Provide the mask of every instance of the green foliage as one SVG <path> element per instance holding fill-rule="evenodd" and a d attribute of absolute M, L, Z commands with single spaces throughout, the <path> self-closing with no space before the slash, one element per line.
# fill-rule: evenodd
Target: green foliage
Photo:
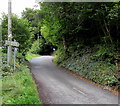
<path fill-rule="evenodd" d="M 46 40 L 44 39 L 40 32 L 40 30 L 45 30 L 45 31 L 42 32 L 46 33 L 46 34 L 43 35 L 49 34 L 47 33 L 45 28 L 47 27 L 43 26 L 41 29 L 41 27 L 43 20 L 44 13 L 40 10 L 36 10 L 28 8 L 27 7 L 25 11 L 23 11 L 22 16 L 23 18 L 28 20 L 30 29 L 31 29 L 31 33 L 33 34 L 33 37 L 31 42 L 33 42 L 31 49 L 28 51 L 35 54 L 40 54 L 42 55 L 47 54 L 51 54 L 53 46 L 52 45 L 49 41 L 50 39 L 48 38 L 47 40 L 47 36 L 46 38 L 45 36 Z"/>
<path fill-rule="evenodd" d="M 34 41 L 30 50 L 29 51 L 34 54 L 38 54 L 39 52 L 40 47 L 39 46 L 39 40 L 35 40 L 37 41 Z"/>
<path fill-rule="evenodd" d="M 5 59 L 3 63 L 1 69 L 1 73 L 0 71 L 2 78 L 1 77 L 2 83 L 2 93 L 0 95 L 2 98 L 2 104 L 41 104 L 35 84 L 35 82 L 33 81 L 31 73 L 29 72 L 28 65 L 27 67 L 23 56 L 19 53 L 18 52 L 16 63 L 16 69 L 14 72 L 13 67 L 13 60 L 10 66 L 7 66 L 6 63 L 6 54 L 4 53 L 2 53 L 2 58 Z"/>
<path fill-rule="evenodd" d="M 41 37 L 41 38 L 33 42 L 31 49 L 29 51 L 30 53 L 35 54 L 46 55 L 47 53 L 47 55 L 52 53 L 53 51 L 53 45 L 51 43 L 47 42 L 46 41 L 45 39 Z"/>
<path fill-rule="evenodd" d="M 24 70 L 15 72 L 8 76 L 8 75 L 1 80 L 3 80 L 2 83 L 3 81 L 2 95 L 3 103 L 1 104 L 40 104 L 40 103 L 37 90 L 36 91 L 35 85 L 33 81 L 30 73 L 26 67 Z"/>
<path fill-rule="evenodd" d="M 42 21 L 44 22 L 44 24 L 41 28 L 41 33 L 43 37 L 54 45 L 57 46 L 59 46 L 61 42 L 59 41 L 61 41 L 60 37 L 62 36 L 60 31 L 60 27 L 61 27 L 59 23 L 58 19 L 53 17 L 54 18 L 48 17 L 47 16 L 46 20 Z M 53 22 L 54 20 L 54 23 L 50 23 L 50 21 Z"/>
<path fill-rule="evenodd" d="M 61 65 L 63 61 L 68 58 L 68 57 L 63 48 L 60 49 L 58 49 L 58 50 L 54 52 L 55 59 L 54 57 L 54 62 L 59 65 L 60 63 Z"/>
<path fill-rule="evenodd" d="M 41 55 L 35 54 L 31 54 L 33 53 L 28 52 L 25 57 L 26 59 L 26 60 L 30 61 L 33 57 L 39 57 Z"/>
<path fill-rule="evenodd" d="M 17 19 L 19 18 L 13 15 L 13 39 L 16 39 L 20 44 L 20 52 L 24 54 L 28 49 L 31 46 L 30 52 L 33 53 L 46 54 L 51 51 L 53 47 L 52 45 L 56 46 L 59 49 L 55 53 L 55 58 L 54 62 L 80 75 L 97 83 L 104 85 L 113 86 L 118 84 L 118 80 L 115 74 L 115 66 L 113 60 L 120 57 L 119 52 L 119 45 L 120 47 L 119 37 L 120 33 L 119 28 L 119 22 L 120 18 L 119 14 L 120 8 L 119 3 L 112 3 L 114 2 L 107 3 L 103 2 L 99 3 L 87 3 L 63 2 L 59 3 L 47 2 L 42 2 L 40 10 L 28 9 L 24 10 L 22 15 L 22 19 Z M 8 96 L 12 94 L 8 94 L 5 100 L 5 103 L 16 103 L 25 102 L 25 97 L 27 104 L 37 103 L 39 101 L 34 101 L 36 97 L 32 98 L 29 94 L 30 90 L 27 88 L 28 80 L 24 80 L 25 88 L 27 93 L 22 93 L 22 97 L 21 94 L 25 89 L 23 87 L 22 90 L 15 91 L 14 96 Z M 3 40 L 7 39 L 7 24 L 7 16 L 3 15 L 2 25 L 3 25 L 2 31 L 3 33 Z M 24 64 L 20 66 L 19 63 L 17 66 L 17 70 L 25 70 Z M 4 88 L 11 88 L 6 91 L 8 91 L 14 88 L 20 88 L 12 83 L 10 87 L 6 87 Z M 9 71 L 5 71 L 7 72 L 2 76 L 9 76 L 13 74 L 11 70 L 9 75 Z M 17 60 L 18 63 L 21 62 L 22 64 L 23 58 L 22 56 L 18 56 L 19 60 Z M 33 57 L 33 54 L 29 54 L 27 58 L 28 60 Z M 9 68 L 4 67 L 3 70 L 9 70 Z M 32 101 L 31 103 L 30 101 L 28 97 L 30 97 Z M 4 64 L 6 59 L 4 57 Z M 19 78 L 18 76 L 14 78 Z M 8 99 L 10 97 L 13 99 Z M 22 72 L 21 77 L 22 79 Z M 23 77 L 26 79 L 28 78 Z M 28 76 L 30 75 L 25 75 Z"/>
<path fill-rule="evenodd" d="M 12 39 L 14 39 L 18 42 L 20 43 L 19 50 L 22 54 L 25 54 L 26 52 L 29 48 L 31 44 L 31 40 L 30 42 L 31 38 L 31 35 L 28 21 L 25 19 L 19 19 L 16 15 L 12 15 Z M 7 28 L 8 20 L 7 15 L 3 14 L 2 21 L 2 36 L 3 44 L 6 42 L 4 41 L 8 39 L 7 36 L 8 35 L 7 32 Z"/>
<path fill-rule="evenodd" d="M 41 3 L 41 11 L 46 14 L 45 15 L 43 19 L 43 21 L 41 29 L 41 34 L 48 40 L 59 48 L 63 43 L 64 41 L 67 46 L 72 42 L 74 43 L 76 38 L 79 38 L 80 42 L 81 41 L 86 45 L 91 45 L 95 43 L 101 43 L 101 40 L 103 40 L 105 44 L 110 43 L 112 43 L 114 40 L 115 42 L 119 39 L 117 39 L 118 35 L 118 30 L 119 24 L 117 24 L 119 18 L 118 13 L 119 8 L 118 3 L 77 3 L 71 2 L 69 3 Z M 112 17 L 116 17 L 117 18 L 112 18 Z M 63 38 L 65 39 L 63 42 Z M 68 46 L 67 50 L 69 48 Z M 114 29 L 116 30 L 111 30 Z"/>
<path fill-rule="evenodd" d="M 3 64 L 7 64 L 7 54 L 6 53 L 2 53 L 1 55 L 0 53 L 2 61 Z"/>
<path fill-rule="evenodd" d="M 111 45 L 97 45 L 96 47 L 96 51 L 97 51 L 92 57 L 92 59 L 96 58 L 96 59 L 104 61 L 110 62 L 115 59 L 120 57 L 119 51 L 119 47 L 118 49 L 117 46 L 114 44 L 109 44 Z"/>
<path fill-rule="evenodd" d="M 2 69 L 1 67 L 2 73 L 1 72 L 2 77 L 3 77 L 11 75 L 13 72 L 13 68 L 9 66 L 3 65 L 2 64 Z"/>
<path fill-rule="evenodd" d="M 27 20 L 29 22 L 29 26 L 31 30 L 31 32 L 33 35 L 32 41 L 31 42 L 33 42 L 33 41 L 39 39 L 37 38 L 41 36 L 40 33 L 41 24 L 43 15 L 40 10 L 35 10 L 30 8 L 26 8 L 22 13 L 22 18 Z"/>
<path fill-rule="evenodd" d="M 66 68 L 73 72 L 74 72 L 83 77 L 93 81 L 94 82 L 98 83 L 102 85 L 106 85 L 114 88 L 117 87 L 118 83 L 119 83 L 118 78 L 115 73 L 116 73 L 117 69 L 116 71 L 115 65 L 110 63 L 109 59 L 113 59 L 109 57 L 110 56 L 114 57 L 115 53 L 114 55 L 115 52 L 108 53 L 111 51 L 111 47 L 106 49 L 104 49 L 102 45 L 100 45 L 93 48 L 91 48 L 87 47 L 82 49 L 78 51 L 73 52 L 71 55 L 72 56 L 66 56 L 62 50 L 58 50 L 56 53 L 55 60 L 54 58 L 55 63 L 56 63 L 61 66 Z M 108 56 L 106 57 L 103 55 L 108 54 L 110 55 Z M 100 48 L 102 49 L 98 49 L 98 47 Z"/>
<path fill-rule="evenodd" d="M 114 84 L 118 84 L 118 80 L 116 76 L 115 75 L 115 66 L 114 59 L 118 58 L 120 57 L 119 52 L 119 44 L 120 46 L 119 39 L 119 31 L 119 22 L 120 18 L 118 14 L 119 14 L 120 8 L 119 3 L 94 3 L 78 3 L 72 2 L 62 3 L 64 2 L 58 3 L 48 3 L 44 2 L 46 3 L 41 3 L 41 11 L 46 15 L 44 15 L 41 29 L 41 33 L 42 35 L 45 39 L 50 41 L 53 45 L 57 46 L 58 50 L 54 53 L 55 57 L 54 62 L 59 65 L 69 69 L 84 77 L 89 79 L 95 82 L 99 83 L 103 85 L 113 86 Z"/>

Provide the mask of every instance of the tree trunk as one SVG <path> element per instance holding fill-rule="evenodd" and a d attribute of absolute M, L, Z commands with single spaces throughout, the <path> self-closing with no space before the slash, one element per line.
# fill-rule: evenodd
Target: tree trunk
<path fill-rule="evenodd" d="M 105 36 L 107 36 L 106 32 L 101 22 L 100 23 L 101 27 L 103 32 Z M 104 38 L 104 41 L 107 45 L 107 42 Z"/>
<path fill-rule="evenodd" d="M 62 37 L 63 42 L 63 46 L 66 53 L 67 51 L 67 47 L 66 43 L 65 36 Z"/>
<path fill-rule="evenodd" d="M 110 33 L 110 31 L 109 31 L 106 23 L 104 19 L 104 24 L 106 29 L 107 35 L 108 35 L 111 42 L 112 43 L 113 43 Z"/>

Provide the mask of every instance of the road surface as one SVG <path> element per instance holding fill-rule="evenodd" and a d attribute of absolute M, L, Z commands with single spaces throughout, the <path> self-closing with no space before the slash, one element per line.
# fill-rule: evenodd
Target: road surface
<path fill-rule="evenodd" d="M 43 104 L 118 104 L 118 96 L 114 95 L 108 91 L 98 87 L 94 85 L 82 80 L 71 75 L 63 71 L 55 65 L 52 63 L 53 57 L 51 56 L 42 56 L 40 57 L 35 57 L 30 61 L 31 71 L 36 82 L 39 94 L 40 94 L 40 98 L 42 99 Z"/>

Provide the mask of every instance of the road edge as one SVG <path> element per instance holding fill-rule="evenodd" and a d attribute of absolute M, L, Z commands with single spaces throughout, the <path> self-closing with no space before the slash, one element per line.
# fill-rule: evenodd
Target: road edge
<path fill-rule="evenodd" d="M 74 72 L 70 71 L 71 70 L 64 68 L 66 67 L 59 66 L 52 61 L 53 63 L 54 64 L 58 67 L 65 72 L 74 76 L 80 79 L 92 84 L 103 89 L 108 91 L 115 95 L 120 96 L 120 92 L 115 90 L 113 90 L 107 87 L 94 82 L 83 77 L 79 75 Z"/>

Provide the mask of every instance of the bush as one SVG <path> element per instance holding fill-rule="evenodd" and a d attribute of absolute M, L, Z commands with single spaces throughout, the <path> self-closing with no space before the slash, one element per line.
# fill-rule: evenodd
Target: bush
<path fill-rule="evenodd" d="M 39 44 L 39 40 L 35 40 L 37 41 L 34 41 L 30 50 L 29 51 L 34 54 L 38 54 L 40 50 Z"/>
<path fill-rule="evenodd" d="M 28 51 L 34 54 L 38 54 L 45 55 L 47 54 L 48 55 L 52 53 L 53 51 L 53 47 L 51 43 L 45 41 L 44 38 L 41 38 L 35 41 L 34 42 L 32 45 L 31 49 Z"/>
<path fill-rule="evenodd" d="M 64 51 L 59 49 L 57 52 L 56 52 L 54 61 L 59 65 L 68 69 L 71 71 L 72 71 L 83 77 L 93 81 L 102 85 L 106 85 L 114 88 L 115 87 L 117 86 L 119 82 L 118 79 L 115 74 L 117 70 L 116 69 L 115 64 L 111 64 L 108 60 L 112 60 L 114 57 L 114 55 L 115 51 L 110 52 L 111 47 L 106 49 L 101 46 L 100 48 L 100 45 L 98 50 L 98 46 L 91 48 L 87 47 L 80 50 L 82 51 L 74 51 L 71 55 L 70 57 L 66 56 Z M 108 57 L 104 57 L 104 55 L 107 53 L 109 55 Z M 111 56 L 112 58 L 109 57 Z"/>
<path fill-rule="evenodd" d="M 68 56 L 65 52 L 63 48 L 60 48 L 56 50 L 53 55 L 55 56 L 54 61 L 55 63 L 59 65 L 60 63 L 61 65 L 63 61 L 68 58 Z"/>
<path fill-rule="evenodd" d="M 1 71 L 2 69 L 1 73 L 2 72 L 1 76 L 2 74 L 2 77 L 8 76 L 12 74 L 13 72 L 13 68 L 9 66 L 3 65 L 2 66 Z"/>
<path fill-rule="evenodd" d="M 2 64 L 7 64 L 7 54 L 3 53 L 2 54 L 1 58 L 2 56 Z"/>

